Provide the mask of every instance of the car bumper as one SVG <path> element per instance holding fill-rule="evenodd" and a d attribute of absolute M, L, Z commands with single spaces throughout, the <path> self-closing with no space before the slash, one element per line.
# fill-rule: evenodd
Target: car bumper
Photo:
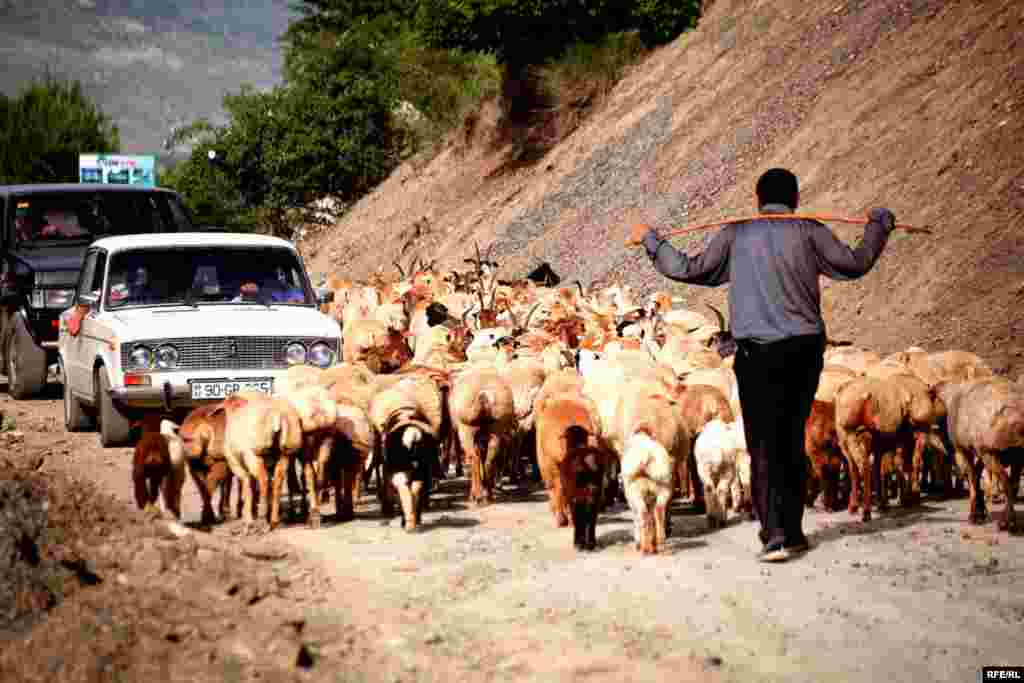
<path fill-rule="evenodd" d="M 210 403 L 222 399 L 216 398 L 203 399 L 193 398 L 192 383 L 196 381 L 237 381 L 241 382 L 262 379 L 273 379 L 273 392 L 276 396 L 281 390 L 287 373 L 286 369 L 262 370 L 228 372 L 219 371 L 176 373 L 156 373 L 149 375 L 152 382 L 148 385 L 115 386 L 110 389 L 110 396 L 121 406 L 132 409 L 163 409 L 170 410 L 193 407 Z"/>

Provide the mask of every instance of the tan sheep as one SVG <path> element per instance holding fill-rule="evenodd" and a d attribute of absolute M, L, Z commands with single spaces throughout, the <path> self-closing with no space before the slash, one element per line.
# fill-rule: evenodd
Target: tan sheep
<path fill-rule="evenodd" d="M 623 483 L 627 499 L 633 512 L 636 548 L 645 554 L 655 554 L 667 537 L 666 520 L 673 491 L 673 476 L 678 460 L 688 458 L 691 438 L 681 420 L 678 405 L 669 394 L 645 381 L 632 380 L 619 387 L 615 417 L 611 430 L 612 442 L 620 458 Z"/>
<path fill-rule="evenodd" d="M 243 503 L 244 532 L 251 533 L 264 524 L 269 499 L 269 520 L 271 529 L 279 523 L 280 489 L 293 454 L 302 448 L 302 432 L 299 417 L 293 407 L 286 401 L 253 392 L 240 392 L 223 401 L 226 413 L 225 442 L 225 459 L 234 475 L 239 479 Z M 270 492 L 265 458 L 277 456 L 277 464 L 273 477 L 273 486 Z M 257 515 L 253 498 L 253 476 L 259 485 L 259 511 Z M 307 484 L 313 489 L 314 481 Z"/>
<path fill-rule="evenodd" d="M 337 405 L 325 387 L 313 384 L 294 390 L 284 397 L 296 412 L 302 432 L 302 445 L 298 461 L 301 466 L 307 486 L 308 525 L 312 528 L 319 528 L 321 519 L 320 502 L 325 491 L 323 474 L 334 445 L 334 429 L 337 418 Z"/>
<path fill-rule="evenodd" d="M 851 380 L 859 376 L 857 372 L 847 367 L 838 365 L 825 365 L 820 375 L 818 388 L 815 396 L 815 400 L 826 402 L 834 402 L 835 395 L 839 388 Z"/>
<path fill-rule="evenodd" d="M 355 517 L 354 507 L 359 496 L 364 473 L 371 467 L 379 439 L 366 411 L 358 405 L 339 403 L 336 406 L 337 414 L 334 430 L 333 446 L 326 462 L 319 463 L 318 475 L 321 482 L 321 490 L 325 490 L 333 481 L 336 516 L 337 521 L 348 521 Z"/>
<path fill-rule="evenodd" d="M 1024 389 L 1004 378 L 991 377 L 960 382 L 944 382 L 935 387 L 941 410 L 946 416 L 948 433 L 955 450 L 956 461 L 966 475 L 970 492 L 970 523 L 975 524 L 983 522 L 986 516 L 984 497 L 978 495 L 976 473 L 979 462 L 1006 495 L 1005 511 L 998 527 L 1014 531 L 1018 529 L 1014 507 L 1019 488 L 1021 471 L 1024 464 Z M 1008 477 L 1003 465 L 1009 465 L 1010 473 Z"/>
<path fill-rule="evenodd" d="M 912 452 L 910 482 L 906 482 L 904 468 L 899 469 L 903 505 L 910 505 L 919 499 L 924 444 L 937 417 L 936 406 L 931 391 L 921 380 L 905 375 L 898 375 L 884 380 L 866 377 L 853 379 L 839 389 L 835 397 L 836 433 L 840 447 L 848 462 L 851 481 L 849 512 L 854 513 L 860 505 L 863 485 L 863 521 L 871 521 L 872 462 L 880 467 L 882 453 L 899 450 L 903 457 Z M 880 492 L 880 508 L 887 507 L 887 492 Z"/>
<path fill-rule="evenodd" d="M 507 447 L 514 431 L 517 427 L 514 394 L 512 389 L 496 369 L 484 367 L 470 367 L 458 375 L 454 381 L 450 399 L 450 415 L 462 450 L 468 458 L 471 470 L 471 482 L 470 501 L 475 504 L 486 504 L 492 501 L 499 458 Z"/>

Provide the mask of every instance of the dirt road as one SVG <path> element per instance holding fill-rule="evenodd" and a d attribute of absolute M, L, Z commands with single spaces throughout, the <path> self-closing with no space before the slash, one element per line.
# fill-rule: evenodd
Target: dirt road
<path fill-rule="evenodd" d="M 761 680 L 765 681 L 916 680 L 973 681 L 982 665 L 1019 665 L 1024 598 L 1019 588 L 1024 568 L 1024 539 L 996 532 L 993 524 L 972 528 L 966 525 L 966 501 L 929 501 L 911 511 L 894 510 L 866 526 L 845 513 L 808 512 L 805 525 L 815 549 L 803 558 L 785 565 L 759 565 L 753 558 L 758 546 L 753 522 L 735 522 L 723 530 L 707 534 L 704 519 L 678 506 L 673 537 L 665 554 L 646 559 L 633 550 L 631 513 L 619 507 L 601 518 L 598 531 L 599 553 L 576 554 L 569 529 L 555 529 L 542 491 L 477 511 L 466 507 L 463 481 L 443 481 L 420 534 L 410 535 L 381 517 L 375 499 L 365 496 L 353 522 L 309 530 L 297 522 L 271 533 L 263 542 L 288 553 L 286 560 L 251 562 L 286 587 L 248 605 L 222 597 L 193 601 L 191 614 L 200 627 L 190 638 L 162 636 L 165 680 L 250 680 L 258 672 L 287 672 L 297 680 L 492 681 Z M 91 481 L 114 497 L 112 519 L 131 523 L 130 449 L 101 449 L 95 434 L 65 434 L 58 399 L 14 403 L 4 393 L 0 407 L 7 417 L 0 447 L 9 460 L 45 456 L 44 473 Z M 44 642 L 56 619 L 82 618 L 78 607 L 103 587 L 83 587 L 32 633 L 35 643 Z M 100 680 L 133 680 L 140 667 L 125 657 L 103 660 Z M 227 575 L 207 554 L 207 570 L 177 592 L 202 594 Z M 139 593 L 108 589 L 102 598 L 115 613 L 127 612 Z M 192 482 L 186 482 L 185 522 L 197 521 L 199 506 Z M 278 631 L 283 623 L 297 623 L 290 647 L 279 648 Z M 29 658 L 43 655 L 22 637 L 10 646 Z M 229 522 L 215 529 L 213 537 L 235 545 Z M 138 552 L 118 580 L 131 586 Z M 65 640 L 55 643 L 71 652 L 83 644 Z M 168 582 L 171 569 L 153 574 Z M 196 652 L 208 665 L 196 668 Z"/>

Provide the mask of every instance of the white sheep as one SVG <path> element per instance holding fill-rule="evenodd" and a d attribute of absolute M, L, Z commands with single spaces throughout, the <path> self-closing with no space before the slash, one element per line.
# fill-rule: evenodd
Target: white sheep
<path fill-rule="evenodd" d="M 726 526 L 729 508 L 737 510 L 741 507 L 744 490 L 749 492 L 750 460 L 742 420 L 730 422 L 714 419 L 705 424 L 697 438 L 694 448 L 698 470 L 704 485 L 708 524 L 711 529 Z"/>

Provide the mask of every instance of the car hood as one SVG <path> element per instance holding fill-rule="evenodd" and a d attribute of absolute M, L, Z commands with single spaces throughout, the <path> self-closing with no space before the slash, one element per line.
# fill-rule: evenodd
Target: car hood
<path fill-rule="evenodd" d="M 24 248 L 12 251 L 11 256 L 18 262 L 35 272 L 74 271 L 79 271 L 82 267 L 87 249 L 84 245 L 64 247 L 54 246 L 36 249 L 30 249 Z"/>
<path fill-rule="evenodd" d="M 197 337 L 268 336 L 321 337 L 333 339 L 341 337 L 340 326 L 336 321 L 315 309 L 293 306 L 257 306 L 243 304 L 201 305 L 197 307 L 143 308 L 107 313 L 119 340 Z"/>

